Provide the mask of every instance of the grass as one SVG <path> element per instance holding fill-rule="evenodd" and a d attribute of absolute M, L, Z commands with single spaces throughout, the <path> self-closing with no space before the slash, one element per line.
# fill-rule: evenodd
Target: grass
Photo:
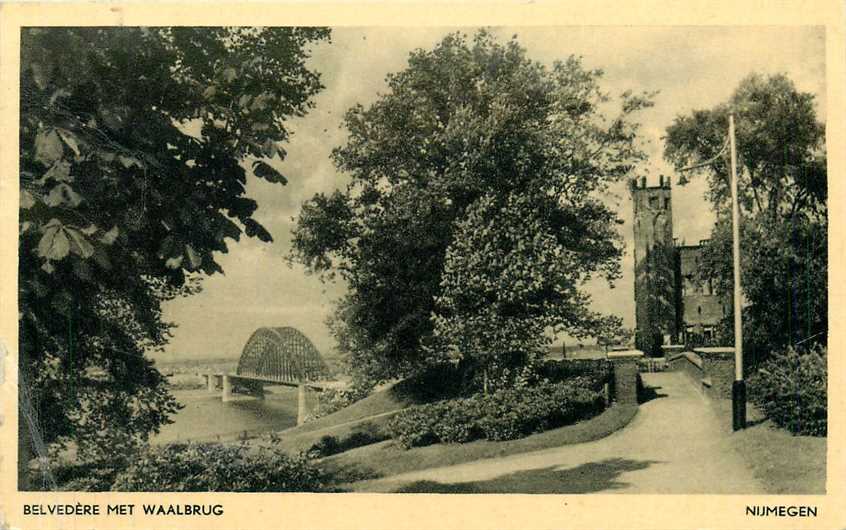
<path fill-rule="evenodd" d="M 769 494 L 825 494 L 827 437 L 797 436 L 777 426 L 765 418 L 751 403 L 747 409 L 748 420 L 746 429 L 731 434 L 730 438 L 734 448 L 744 459 Z M 728 430 L 731 423 L 731 400 L 714 400 L 714 407 Z"/>
<path fill-rule="evenodd" d="M 463 388 L 463 381 L 458 372 L 449 366 L 432 367 L 432 368 L 413 377 L 400 381 L 374 393 L 334 413 L 280 433 L 283 439 L 309 432 L 320 431 L 400 410 L 409 406 L 447 399 L 457 396 Z"/>
<path fill-rule="evenodd" d="M 367 433 L 371 439 L 378 441 L 386 439 L 385 426 L 390 419 L 397 410 L 374 416 L 367 417 L 359 420 L 337 425 L 332 425 L 321 429 L 304 431 L 299 431 L 292 429 L 279 433 L 280 442 L 274 444 L 279 448 L 289 453 L 294 454 L 307 451 L 324 436 L 331 436 L 340 442 L 354 433 Z M 260 444 L 267 443 L 260 439 L 253 443 Z"/>
<path fill-rule="evenodd" d="M 591 419 L 516 440 L 500 442 L 480 440 L 464 444 L 439 444 L 405 450 L 388 441 L 366 446 L 322 459 L 321 466 L 340 484 L 391 476 L 424 469 L 459 464 L 482 459 L 501 457 L 538 450 L 591 441 L 607 436 L 628 424 L 637 412 L 637 406 L 618 405 L 608 409 L 601 414 Z"/>
<path fill-rule="evenodd" d="M 392 391 L 393 386 L 379 391 L 336 412 L 296 427 L 281 432 L 280 436 L 285 439 L 317 431 L 323 431 L 354 422 L 360 421 L 375 416 L 400 410 L 410 405 Z"/>

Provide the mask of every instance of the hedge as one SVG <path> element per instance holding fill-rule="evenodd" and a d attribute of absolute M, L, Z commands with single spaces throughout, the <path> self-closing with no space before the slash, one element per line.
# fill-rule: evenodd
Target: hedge
<path fill-rule="evenodd" d="M 321 491 L 325 478 L 304 456 L 291 457 L 274 447 L 260 447 L 255 450 L 244 444 L 232 445 L 209 443 L 175 443 L 149 449 L 143 452 L 130 467 L 118 475 L 112 487 L 113 491 L 172 491 L 179 492 L 202 491 L 281 492 L 306 492 Z"/>
<path fill-rule="evenodd" d="M 395 415 L 387 425 L 388 434 L 401 446 L 407 448 L 440 443 L 463 443 L 477 439 L 500 440 L 511 440 L 548 429 L 566 425 L 602 412 L 604 404 L 602 393 L 589 387 L 592 381 L 588 378 L 576 378 L 563 383 L 542 382 L 530 387 L 502 389 L 486 396 L 479 394 L 466 398 L 443 401 L 409 408 Z"/>

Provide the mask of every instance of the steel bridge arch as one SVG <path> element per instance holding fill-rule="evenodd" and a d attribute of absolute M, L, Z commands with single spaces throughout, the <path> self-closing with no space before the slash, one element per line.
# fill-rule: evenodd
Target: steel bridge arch
<path fill-rule="evenodd" d="M 318 380 L 326 374 L 326 364 L 313 344 L 303 333 L 292 327 L 264 327 L 256 330 L 246 342 L 237 366 L 236 375 L 267 379 L 288 383 L 299 383 Z"/>

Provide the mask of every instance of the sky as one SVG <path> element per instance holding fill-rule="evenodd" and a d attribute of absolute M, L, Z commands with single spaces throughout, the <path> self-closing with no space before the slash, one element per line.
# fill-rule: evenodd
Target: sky
<path fill-rule="evenodd" d="M 293 326 L 306 334 L 320 351 L 330 353 L 336 346 L 324 322 L 345 288 L 340 284 L 324 284 L 297 265 L 290 267 L 285 260 L 291 246 L 291 229 L 302 204 L 316 193 L 329 193 L 346 185 L 347 177 L 335 169 L 329 157 L 332 149 L 344 143 L 347 135 L 341 123 L 344 112 L 355 104 L 369 105 L 387 90 L 385 75 L 406 68 L 409 52 L 417 48 L 430 49 L 454 28 L 381 27 L 377 28 L 334 28 L 331 42 L 312 47 L 310 66 L 320 73 L 325 89 L 314 98 L 315 106 L 307 116 L 289 121 L 292 132 L 285 159 L 274 164 L 290 181 L 284 187 L 249 176 L 246 193 L 260 205 L 255 217 L 273 234 L 273 244 L 247 238 L 229 244 L 229 253 L 216 256 L 226 274 L 205 278 L 201 294 L 168 302 L 164 308 L 164 318 L 178 324 L 168 348 L 157 359 L 238 357 L 251 333 L 262 326 Z M 488 28 L 504 42 L 515 35 L 530 57 L 546 65 L 571 55 L 582 56 L 585 67 L 604 70 L 600 86 L 614 98 L 625 91 L 658 91 L 654 107 L 637 115 L 649 160 L 636 171 L 655 185 L 661 173 L 679 179 L 662 158 L 664 132 L 675 117 L 725 102 L 742 79 L 751 73 L 786 73 L 801 91 L 815 93 L 819 120 L 825 117 L 825 29 L 814 27 L 616 27 L 576 26 Z M 623 276 L 611 290 L 605 282 L 593 281 L 586 286 L 596 311 L 622 316 L 627 327 L 634 327 L 632 206 L 623 182 L 613 190 L 627 249 L 622 262 Z M 705 183 L 698 178 L 685 187 L 673 187 L 674 235 L 690 244 L 708 237 L 715 218 L 704 198 Z M 459 28 L 470 35 L 476 28 Z"/>

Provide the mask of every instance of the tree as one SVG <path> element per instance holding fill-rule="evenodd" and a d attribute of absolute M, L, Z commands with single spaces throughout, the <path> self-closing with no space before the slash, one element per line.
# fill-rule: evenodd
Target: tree
<path fill-rule="evenodd" d="M 621 115 L 606 121 L 600 109 L 611 99 L 597 85 L 602 71 L 585 69 L 577 57 L 557 62 L 550 68 L 531 60 L 515 38 L 503 45 L 483 30 L 469 40 L 464 34 L 449 34 L 434 49 L 411 52 L 406 70 L 387 76 L 388 90 L 369 107 L 355 106 L 344 116 L 349 140 L 332 153 L 336 167 L 351 178 L 349 186 L 328 196 L 317 195 L 305 204 L 294 232 L 294 259 L 329 278 L 338 272 L 348 285 L 348 294 L 341 300 L 334 318 L 336 337 L 362 376 L 378 380 L 406 375 L 447 355 L 441 348 L 433 347 L 435 320 L 432 313 L 441 314 L 435 300 L 444 294 L 446 256 L 452 244 L 452 269 L 457 275 L 464 266 L 475 267 L 455 231 L 471 232 L 477 227 L 460 223 L 489 222 L 488 209 L 504 205 L 512 193 L 517 201 L 522 194 L 549 204 L 544 220 L 552 237 L 572 254 L 566 259 L 577 269 L 568 274 L 568 280 L 582 279 L 597 271 L 613 280 L 619 273 L 620 239 L 611 228 L 616 217 L 595 198 L 612 182 L 628 174 L 643 155 L 636 144 L 636 126 L 629 121 L 629 115 L 650 103 L 647 97 L 623 94 Z M 477 212 L 473 219 L 463 222 L 471 210 Z M 585 321 L 574 313 L 570 322 Z"/>
<path fill-rule="evenodd" d="M 602 252 L 588 252 L 589 241 L 600 242 L 611 257 L 615 252 L 614 213 L 598 203 L 583 206 L 578 219 L 561 219 L 577 213 L 561 206 L 556 199 L 547 195 L 515 190 L 503 197 L 490 192 L 469 206 L 464 218 L 458 221 L 452 242 L 447 249 L 441 283 L 441 294 L 435 298 L 434 331 L 436 348 L 440 351 L 452 351 L 465 363 L 482 369 L 486 391 L 491 377 L 503 381 L 502 372 L 513 373 L 514 368 L 530 365 L 545 356 L 552 339 L 545 333 L 549 328 L 554 332 L 566 331 L 577 337 L 605 335 L 622 324 L 619 317 L 604 317 L 589 310 L 590 296 L 577 288 L 603 260 Z"/>
<path fill-rule="evenodd" d="M 743 294 L 747 305 L 744 309 L 744 348 L 754 360 L 766 357 L 770 351 L 798 344 L 825 343 L 827 326 L 827 181 L 824 125 L 817 120 L 813 95 L 799 91 L 784 74 L 765 77 L 753 74 L 742 81 L 728 102 L 678 118 L 667 130 L 665 157 L 679 168 L 714 158 L 726 140 L 729 112 L 735 113 L 738 165 L 738 190 L 742 217 L 741 232 L 741 265 Z M 712 277 L 721 292 L 732 292 L 732 279 L 730 197 L 728 157 L 722 157 L 698 170 L 707 177 L 709 186 L 708 198 L 717 210 L 718 218 L 710 242 L 703 251 L 703 275 Z M 730 313 L 724 323 L 724 340 L 731 340 L 733 318 Z"/>
<path fill-rule="evenodd" d="M 248 163 L 256 176 L 282 185 L 287 181 L 267 161 L 286 156 L 279 144 L 288 138 L 285 119 L 303 115 L 311 106 L 310 99 L 321 87 L 318 75 L 306 68 L 307 45 L 328 37 L 328 30 L 314 28 L 53 28 L 24 30 L 21 44 L 20 207 L 19 271 L 21 418 L 31 418 L 37 440 L 47 445 L 75 439 L 83 451 L 103 446 L 98 433 L 111 433 L 127 442 L 144 441 L 176 408 L 159 373 L 143 352 L 164 346 L 173 327 L 161 318 L 161 302 L 197 291 L 197 277 L 222 271 L 213 254 L 227 252 L 227 240 L 238 240 L 242 232 L 268 242 L 272 236 L 252 216 L 258 205 L 244 195 Z M 32 434 L 23 428 L 22 439 Z"/>

